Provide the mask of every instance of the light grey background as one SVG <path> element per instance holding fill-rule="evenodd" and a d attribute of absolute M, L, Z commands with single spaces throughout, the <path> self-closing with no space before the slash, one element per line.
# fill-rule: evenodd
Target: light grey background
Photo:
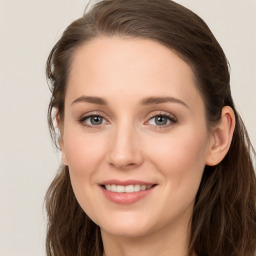
<path fill-rule="evenodd" d="M 49 137 L 46 118 L 47 106 L 50 96 L 45 77 L 45 63 L 50 50 L 68 24 L 82 14 L 87 0 L 0 0 L 0 157 L 0 256 L 38 256 L 45 255 L 44 250 L 46 219 L 43 207 L 44 195 L 55 173 L 58 166 L 59 157 L 52 145 Z M 234 99 L 248 129 L 252 142 L 256 147 L 256 123 L 255 116 L 256 102 L 255 98 L 256 92 L 256 15 L 256 0 L 182 0 L 178 1 L 200 15 L 210 27 L 222 46 L 231 64 L 232 90 Z"/>

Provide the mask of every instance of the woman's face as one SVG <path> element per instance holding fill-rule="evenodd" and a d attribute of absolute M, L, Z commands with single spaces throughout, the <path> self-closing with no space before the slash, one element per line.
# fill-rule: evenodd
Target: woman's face
<path fill-rule="evenodd" d="M 103 232 L 126 237 L 142 236 L 154 232 L 161 232 L 187 226 L 192 213 L 195 198 L 209 153 L 210 146 L 203 101 L 195 85 L 195 81 L 191 68 L 173 52 L 164 46 L 151 40 L 113 37 L 102 37 L 93 40 L 77 50 L 72 61 L 65 102 L 65 111 L 61 145 L 63 161 L 69 167 L 72 186 L 77 199 L 82 208 L 93 221 L 100 226 Z"/>

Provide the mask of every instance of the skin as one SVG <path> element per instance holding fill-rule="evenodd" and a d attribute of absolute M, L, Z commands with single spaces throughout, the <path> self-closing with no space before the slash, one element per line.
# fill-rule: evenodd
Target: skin
<path fill-rule="evenodd" d="M 190 229 L 189 222 L 192 214 L 194 201 L 201 179 L 205 165 L 214 165 L 221 161 L 229 147 L 235 123 L 232 110 L 227 107 L 223 108 L 221 122 L 210 132 L 207 127 L 204 104 L 195 84 L 194 75 L 189 65 L 168 48 L 152 40 L 114 37 L 99 37 L 80 47 L 74 54 L 66 92 L 64 123 L 57 119 L 62 135 L 61 139 L 62 159 L 64 164 L 69 166 L 71 181 L 76 198 L 85 212 L 101 229 L 105 255 L 110 256 L 122 255 L 127 256 L 136 255 L 147 256 L 164 255 L 186 256 Z M 99 184 L 108 179 L 128 180 L 133 179 L 158 184 L 147 196 L 132 204 L 124 205 L 111 202 L 103 194 Z M 142 104 L 143 99 L 151 97 L 168 97 L 176 98 L 168 102 Z M 104 99 L 105 105 L 80 99 L 84 96 L 98 97 Z M 172 119 L 163 125 L 156 122 L 155 115 L 167 115 Z M 93 114 L 103 117 L 101 124 L 93 125 L 89 116 Z"/>

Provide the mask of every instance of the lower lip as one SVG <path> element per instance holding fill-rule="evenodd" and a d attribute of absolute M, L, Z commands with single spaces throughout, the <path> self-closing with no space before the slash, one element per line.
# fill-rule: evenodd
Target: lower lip
<path fill-rule="evenodd" d="M 137 192 L 127 193 L 120 193 L 114 192 L 107 190 L 101 186 L 100 187 L 102 190 L 104 195 L 111 201 L 117 204 L 131 204 L 136 202 L 150 194 L 155 187 L 156 186 L 154 186 L 149 189 Z"/>

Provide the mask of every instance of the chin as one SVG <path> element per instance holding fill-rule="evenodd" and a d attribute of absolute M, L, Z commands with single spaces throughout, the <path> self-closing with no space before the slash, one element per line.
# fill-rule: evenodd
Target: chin
<path fill-rule="evenodd" d="M 123 226 L 112 225 L 110 228 L 106 227 L 102 227 L 101 229 L 110 234 L 114 236 L 116 236 L 126 238 L 136 238 L 145 236 L 150 233 L 150 229 L 147 227 L 141 227 L 140 225 L 132 226 L 123 225 Z"/>
<path fill-rule="evenodd" d="M 124 214 L 121 216 L 117 216 L 117 214 L 111 218 L 108 218 L 108 220 L 102 221 L 102 226 L 101 223 L 98 224 L 102 230 L 106 232 L 115 236 L 131 238 L 134 238 L 144 236 L 152 231 L 152 221 L 150 226 L 150 223 L 145 216 L 137 216 L 129 214 Z"/>

